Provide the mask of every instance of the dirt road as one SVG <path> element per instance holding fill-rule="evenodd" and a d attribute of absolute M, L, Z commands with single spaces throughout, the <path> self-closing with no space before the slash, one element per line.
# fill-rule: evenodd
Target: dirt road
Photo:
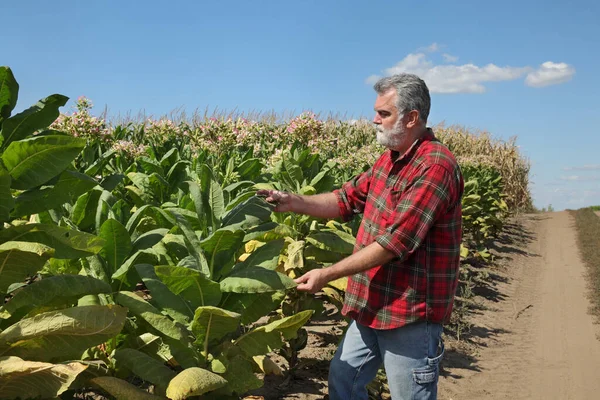
<path fill-rule="evenodd" d="M 523 231 L 511 239 L 499 244 L 499 252 L 507 255 L 503 272 L 498 275 L 498 285 L 493 287 L 483 304 L 488 308 L 476 316 L 470 341 L 475 352 L 469 355 L 449 354 L 447 366 L 440 381 L 440 398 L 445 400 L 500 399 L 600 399 L 600 341 L 597 336 L 600 330 L 588 313 L 587 289 L 584 277 L 585 269 L 579 257 L 573 221 L 567 211 L 527 217 Z"/>

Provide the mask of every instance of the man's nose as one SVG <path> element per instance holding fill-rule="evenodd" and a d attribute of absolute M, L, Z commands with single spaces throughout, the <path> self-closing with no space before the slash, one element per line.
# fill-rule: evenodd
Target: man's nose
<path fill-rule="evenodd" d="M 378 124 L 378 125 L 382 123 L 381 117 L 376 113 L 373 119 L 373 123 Z"/>

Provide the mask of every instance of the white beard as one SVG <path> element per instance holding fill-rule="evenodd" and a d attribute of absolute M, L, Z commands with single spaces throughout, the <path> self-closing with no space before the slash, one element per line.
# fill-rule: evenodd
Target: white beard
<path fill-rule="evenodd" d="M 400 117 L 391 129 L 385 129 L 380 125 L 377 126 L 377 133 L 376 138 L 378 143 L 383 146 L 392 150 L 400 148 L 402 144 L 406 137 L 406 132 L 402 125 L 402 121 Z"/>

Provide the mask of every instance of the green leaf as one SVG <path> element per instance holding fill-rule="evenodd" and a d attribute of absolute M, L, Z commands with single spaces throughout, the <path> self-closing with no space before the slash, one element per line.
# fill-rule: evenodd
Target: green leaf
<path fill-rule="evenodd" d="M 224 188 L 223 189 L 224 192 L 233 193 L 237 192 L 237 191 L 249 188 L 254 185 L 254 182 L 250 181 L 239 181 L 231 184 Z"/>
<path fill-rule="evenodd" d="M 298 313 L 294 315 L 274 321 L 264 326 L 263 325 L 264 331 L 268 333 L 274 331 L 280 332 L 286 340 L 289 340 L 296 337 L 297 332 L 310 318 L 314 312 L 313 310 L 306 310 Z"/>
<path fill-rule="evenodd" d="M 103 239 L 93 235 L 75 230 L 61 227 L 49 224 L 24 224 L 26 225 L 13 226 L 7 229 L 0 231 L 0 243 L 12 241 L 39 243 L 55 249 L 54 258 L 65 259 L 73 259 L 90 256 L 99 252 L 104 244 Z"/>
<path fill-rule="evenodd" d="M 112 281 L 108 278 L 111 277 L 107 274 L 106 269 L 104 262 L 102 258 L 96 255 L 80 260 L 81 266 L 86 275 L 103 281 L 104 282 L 109 283 Z"/>
<path fill-rule="evenodd" d="M 89 306 L 75 307 L 62 310 L 43 313 L 20 321 L 4 330 L 0 335 L 0 355 L 14 355 L 31 360 L 48 361 L 55 359 L 66 360 L 80 357 L 84 350 L 104 342 L 120 333 L 127 315 L 127 309 L 118 306 L 109 305 L 105 306 Z"/>
<path fill-rule="evenodd" d="M 165 228 L 159 228 L 144 233 L 139 236 L 135 240 L 132 245 L 132 252 L 146 249 L 151 248 L 162 240 L 169 230 Z"/>
<path fill-rule="evenodd" d="M 311 244 L 305 246 L 303 252 L 303 256 L 305 260 L 313 260 L 319 263 L 334 263 L 339 261 L 348 256 L 347 255 L 319 248 Z"/>
<path fill-rule="evenodd" d="M 73 199 L 90 190 L 98 184 L 95 180 L 88 176 L 75 171 L 65 171 L 60 176 L 57 183 L 52 187 L 30 190 L 19 195 L 15 200 L 15 209 L 13 213 L 16 216 L 22 216 L 34 214 L 59 207 L 66 203 L 70 203 Z"/>
<path fill-rule="evenodd" d="M 219 283 L 214 282 L 204 277 L 199 271 L 179 266 L 156 266 L 155 271 L 160 280 L 167 285 L 170 290 L 175 294 L 180 295 L 190 303 L 194 309 L 201 306 L 213 306 L 219 304 L 221 297 L 221 292 Z"/>
<path fill-rule="evenodd" d="M 85 146 L 85 140 L 68 136 L 52 135 L 29 138 L 11 143 L 1 156 L 6 168 L 13 179 L 12 188 L 26 190 L 41 185 L 62 172 L 73 160 Z M 9 119 L 4 126 L 8 123 Z"/>
<path fill-rule="evenodd" d="M 10 117 L 12 111 L 17 103 L 19 86 L 10 68 L 4 66 L 0 66 L 0 128 L 1 128 L 4 120 Z"/>
<path fill-rule="evenodd" d="M 192 396 L 198 396 L 210 391 L 220 388 L 227 385 L 227 381 L 220 376 L 204 369 L 195 367 L 197 368 L 188 368 L 178 374 L 170 383 L 167 390 L 167 397 L 173 400 L 182 400 Z"/>
<path fill-rule="evenodd" d="M 274 270 L 277 268 L 280 255 L 285 243 L 283 239 L 279 239 L 268 242 L 264 245 L 258 248 L 248 256 L 248 258 L 241 263 L 236 265 L 233 271 L 236 272 L 248 267 L 262 267 L 270 270 Z"/>
<path fill-rule="evenodd" d="M 0 245 L 0 293 L 6 293 L 7 288 L 12 284 L 18 282 L 22 282 L 25 278 L 38 272 L 48 259 L 53 256 L 54 250 L 47 246 L 41 244 L 15 241 L 10 241 Z"/>
<path fill-rule="evenodd" d="M 236 253 L 242 245 L 244 236 L 244 232 L 239 230 L 233 231 L 226 229 L 219 229 L 212 234 L 206 239 L 200 242 L 200 245 L 207 259 L 210 272 L 208 276 L 213 277 L 220 276 L 223 270 L 227 265 L 232 264 Z"/>
<path fill-rule="evenodd" d="M 122 306 L 127 307 L 132 314 L 137 316 L 146 321 L 156 334 L 184 343 L 188 343 L 188 338 L 187 333 L 184 327 L 176 323 L 160 313 L 157 309 L 137 295 L 131 292 L 126 291 L 122 291 L 115 295 L 115 301 Z"/>
<path fill-rule="evenodd" d="M 261 160 L 256 158 L 246 160 L 237 166 L 236 171 L 239 175 L 241 179 L 248 180 L 255 180 L 260 174 L 260 172 L 264 165 Z"/>
<path fill-rule="evenodd" d="M 155 265 L 160 262 L 160 258 L 158 254 L 157 255 L 153 249 L 147 249 L 138 251 L 124 261 L 118 269 L 112 274 L 111 278 L 115 280 L 125 281 L 128 273 L 132 266 L 143 263 Z"/>
<path fill-rule="evenodd" d="M 299 235 L 290 227 L 283 224 L 279 224 L 276 222 L 267 222 L 250 229 L 246 230 L 246 234 L 244 238 L 244 243 L 253 240 L 257 240 L 266 242 L 272 240 L 284 238 L 287 236 L 295 237 Z"/>
<path fill-rule="evenodd" d="M 335 177 L 331 175 L 331 171 L 327 169 L 320 171 L 308 184 L 316 189 L 317 193 L 328 192 L 332 191 L 333 187 L 335 183 Z"/>
<path fill-rule="evenodd" d="M 263 293 L 289 289 L 296 287 L 296 283 L 289 277 L 273 270 L 269 270 L 261 267 L 247 267 L 240 271 L 235 271 L 229 276 L 220 282 L 221 292 L 248 293 Z"/>
<path fill-rule="evenodd" d="M 107 262 L 111 274 L 118 270 L 131 252 L 132 248 L 130 236 L 125 227 L 119 222 L 113 219 L 108 219 L 101 225 L 99 232 L 99 237 L 105 241 L 105 244 L 100 252 L 100 254 Z"/>
<path fill-rule="evenodd" d="M 69 98 L 58 94 L 55 94 L 41 100 L 33 106 L 24 111 L 5 120 L 2 125 L 2 134 L 4 138 L 3 147 L 9 146 L 12 142 L 24 139 L 39 130 L 48 126 L 58 118 L 59 114 L 59 107 L 64 106 Z"/>
<path fill-rule="evenodd" d="M 79 374 L 88 367 L 84 364 L 75 362 L 66 364 L 53 364 L 41 362 L 27 361 L 15 356 L 0 357 L 0 398 L 7 399 L 21 398 L 25 399 L 43 397 L 43 398 L 56 397 L 66 391 L 76 379 Z"/>
<path fill-rule="evenodd" d="M 178 161 L 180 160 L 180 157 L 179 152 L 177 148 L 172 148 L 161 158 L 160 163 L 160 164 L 163 168 L 168 169 L 172 166 Z"/>
<path fill-rule="evenodd" d="M 193 332 L 196 337 L 196 344 L 203 345 L 206 350 L 209 343 L 222 339 L 227 335 L 239 329 L 240 325 L 240 315 L 236 313 L 216 307 L 208 306 L 197 308 L 195 314 L 191 327 Z"/>
<path fill-rule="evenodd" d="M 303 180 L 303 175 L 302 170 L 299 165 L 297 165 L 296 161 L 291 158 L 289 154 L 283 153 L 283 163 L 286 171 L 295 183 L 302 184 Z"/>
<path fill-rule="evenodd" d="M 0 166 L 0 224 L 4 222 L 9 220 L 10 215 L 11 211 L 14 207 L 15 203 L 11 193 L 11 178 L 8 172 L 1 164 Z"/>
<path fill-rule="evenodd" d="M 337 231 L 323 231 L 311 233 L 307 236 L 306 241 L 321 249 L 343 254 L 349 255 L 353 253 L 355 238 L 351 235 L 345 232 L 335 230 Z"/>
<path fill-rule="evenodd" d="M 245 230 L 259 225 L 264 222 L 269 220 L 272 212 L 275 206 L 267 202 L 259 196 L 254 196 L 242 203 L 241 203 L 228 212 L 223 218 L 222 226 L 232 230 L 239 229 Z"/>
<path fill-rule="evenodd" d="M 218 390 L 214 393 L 219 395 L 218 399 L 223 398 L 222 393 L 230 394 L 234 392 L 238 394 L 237 398 L 247 392 L 251 390 L 259 388 L 263 386 L 263 382 L 257 377 L 253 371 L 253 366 L 252 362 L 241 355 L 237 355 L 228 360 L 227 361 L 227 368 L 222 377 L 228 381 L 228 385 Z"/>
<path fill-rule="evenodd" d="M 95 222 L 96 211 L 98 206 L 98 202 L 102 193 L 102 190 L 92 190 L 80 196 L 77 200 L 71 212 L 71 221 L 81 229 L 86 230 L 93 226 Z"/>
<path fill-rule="evenodd" d="M 159 162 L 153 159 L 146 156 L 142 156 L 142 157 L 137 158 L 137 162 L 139 162 L 142 166 L 144 170 L 144 172 L 148 174 L 152 173 L 156 173 L 160 175 L 164 175 L 164 171 Z"/>
<path fill-rule="evenodd" d="M 123 366 L 144 380 L 155 384 L 161 392 L 165 392 L 170 382 L 177 374 L 162 363 L 145 354 L 137 350 L 129 348 L 116 349 L 114 357 L 117 362 L 117 368 Z"/>
<path fill-rule="evenodd" d="M 162 397 L 156 396 L 144 391 L 122 379 L 108 376 L 104 376 L 91 379 L 90 382 L 112 396 L 117 400 L 154 400 L 165 399 Z"/>
<path fill-rule="evenodd" d="M 129 336 L 127 344 L 130 347 L 141 351 L 162 362 L 167 362 L 173 358 L 173 356 L 169 350 L 168 346 L 166 345 L 161 337 L 148 333 L 144 333 L 138 336 Z"/>
<path fill-rule="evenodd" d="M 280 306 L 285 296 L 283 290 L 271 293 L 250 294 L 242 293 L 227 293 L 224 301 L 221 307 L 228 310 L 241 314 L 241 322 L 245 325 L 255 322 L 266 315 L 275 310 Z"/>
<path fill-rule="evenodd" d="M 224 198 L 223 192 L 218 182 L 213 180 L 211 184 L 210 202 L 214 217 L 217 221 L 221 218 L 224 213 L 225 209 Z M 215 229 L 218 226 L 214 225 Z"/>
<path fill-rule="evenodd" d="M 233 344 L 239 347 L 249 357 L 266 354 L 282 346 L 281 336 L 288 340 L 295 337 L 297 332 L 308 320 L 313 315 L 313 310 L 306 310 L 289 317 L 284 318 L 263 326 L 255 328 L 239 338 Z"/>
<path fill-rule="evenodd" d="M 188 222 L 184 217 L 179 214 L 175 212 L 171 212 L 174 216 L 177 222 L 178 227 L 180 228 L 184 236 L 186 242 L 186 246 L 191 255 L 196 259 L 198 263 L 201 267 L 201 271 L 206 277 L 210 277 L 210 270 L 205 256 L 203 252 L 201 247 L 200 242 L 196 234 L 190 226 Z"/>
<path fill-rule="evenodd" d="M 16 293 L 13 298 L 0 308 L 0 318 L 8 318 L 17 310 L 23 307 L 38 307 L 49 303 L 58 298 L 62 299 L 75 298 L 85 295 L 91 294 L 108 293 L 112 292 L 111 286 L 100 280 L 91 277 L 78 275 L 61 275 L 51 277 L 37 281 L 25 287 Z"/>
<path fill-rule="evenodd" d="M 115 219 L 112 213 L 112 205 L 115 201 L 115 197 L 108 191 L 104 190 L 99 198 L 98 205 L 96 209 L 95 224 L 96 232 L 100 232 L 101 227 L 103 223 L 110 219 Z"/>
<path fill-rule="evenodd" d="M 185 325 L 193 319 L 194 312 L 190 305 L 181 297 L 169 290 L 168 286 L 159 280 L 155 272 L 153 265 L 147 264 L 136 264 L 135 268 L 146 286 L 150 291 L 152 298 L 151 303 L 156 306 L 176 321 Z"/>

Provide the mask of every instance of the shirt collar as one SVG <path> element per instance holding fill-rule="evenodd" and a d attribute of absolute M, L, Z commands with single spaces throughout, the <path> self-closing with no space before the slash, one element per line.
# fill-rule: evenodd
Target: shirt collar
<path fill-rule="evenodd" d="M 434 132 L 428 127 L 426 133 L 419 138 L 415 140 L 412 144 L 401 156 L 399 152 L 392 150 L 388 150 L 391 160 L 395 163 L 400 161 L 406 158 L 409 158 L 419 145 L 422 142 L 429 141 L 435 139 Z"/>

